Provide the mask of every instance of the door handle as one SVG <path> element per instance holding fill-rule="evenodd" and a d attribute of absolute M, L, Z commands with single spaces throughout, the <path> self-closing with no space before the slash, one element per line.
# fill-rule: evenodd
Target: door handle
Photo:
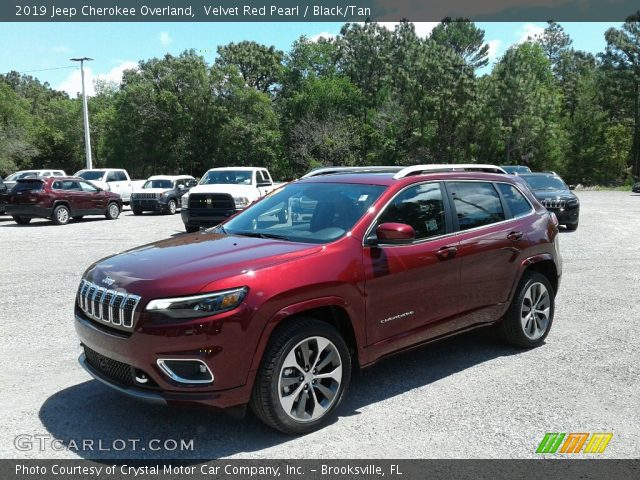
<path fill-rule="evenodd" d="M 524 235 L 524 233 L 520 231 L 512 231 L 514 232 L 510 232 L 507 236 L 508 239 L 512 241 L 517 241 L 521 239 Z"/>
<path fill-rule="evenodd" d="M 454 257 L 457 252 L 457 247 L 453 246 L 446 246 L 442 247 L 436 251 L 436 255 L 441 259 L 449 259 Z"/>

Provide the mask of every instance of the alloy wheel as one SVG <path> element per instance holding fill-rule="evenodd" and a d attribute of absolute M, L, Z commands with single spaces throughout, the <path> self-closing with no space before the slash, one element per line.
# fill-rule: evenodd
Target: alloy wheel
<path fill-rule="evenodd" d="M 343 379 L 341 358 L 337 348 L 328 338 L 313 336 L 303 340 L 290 350 L 285 359 L 280 370 L 278 385 L 278 392 L 280 404 L 286 414 L 293 419 L 300 422 L 310 422 L 321 418 L 330 408 L 337 399 L 339 389 Z"/>
<path fill-rule="evenodd" d="M 532 340 L 536 340 L 543 336 L 548 328 L 551 303 L 550 295 L 546 287 L 542 283 L 536 282 L 531 284 L 524 295 L 521 307 L 521 320 L 523 331 L 526 337 Z"/>

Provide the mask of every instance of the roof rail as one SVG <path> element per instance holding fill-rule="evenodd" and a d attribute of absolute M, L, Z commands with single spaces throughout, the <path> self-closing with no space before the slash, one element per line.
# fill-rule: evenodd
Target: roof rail
<path fill-rule="evenodd" d="M 312 170 L 300 178 L 307 178 L 324 175 L 355 173 L 395 173 L 401 171 L 403 167 L 397 166 L 352 166 L 348 167 L 323 167 Z"/>
<path fill-rule="evenodd" d="M 499 166 L 487 164 L 427 164 L 425 165 L 416 165 L 407 167 L 402 169 L 395 174 L 393 178 L 398 179 L 413 175 L 417 175 L 426 173 L 443 172 L 468 171 L 503 174 L 508 174 L 505 170 Z"/>

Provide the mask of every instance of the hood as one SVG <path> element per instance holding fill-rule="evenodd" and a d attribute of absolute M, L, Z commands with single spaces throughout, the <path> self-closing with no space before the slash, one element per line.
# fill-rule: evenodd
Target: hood
<path fill-rule="evenodd" d="M 538 200 L 549 199 L 563 199 L 567 200 L 577 198 L 575 194 L 569 190 L 532 190 L 533 194 Z"/>
<path fill-rule="evenodd" d="M 251 185 L 227 184 L 211 184 L 209 185 L 198 185 L 190 189 L 189 194 L 198 193 L 226 193 L 235 196 L 245 196 L 249 193 L 257 192 L 257 189 Z"/>
<path fill-rule="evenodd" d="M 208 285 L 219 280 L 241 277 L 249 272 L 255 272 L 266 267 L 300 258 L 321 251 L 322 246 L 276 240 L 217 234 L 206 232 L 199 232 L 191 235 L 182 235 L 143 246 L 100 260 L 90 267 L 86 273 L 85 278 L 101 286 L 114 285 L 110 288 L 123 289 L 130 293 L 156 298 L 194 294 L 206 289 Z M 221 288 L 231 288 L 229 284 Z"/>

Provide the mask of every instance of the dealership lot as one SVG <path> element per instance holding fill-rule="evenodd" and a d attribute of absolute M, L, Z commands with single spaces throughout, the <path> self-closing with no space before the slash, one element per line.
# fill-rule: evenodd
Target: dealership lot
<path fill-rule="evenodd" d="M 116 222 L 97 217 L 59 227 L 46 220 L 34 220 L 30 226 L 18 226 L 8 217 L 0 217 L 1 268 L 0 277 L 1 344 L 4 357 L 0 398 L 4 409 L 0 453 L 3 458 L 112 458 L 195 457 L 205 459 L 224 457 L 274 458 L 535 458 L 535 450 L 546 432 L 614 432 L 604 456 L 608 458 L 633 458 L 640 449 L 640 326 L 636 304 L 640 287 L 640 196 L 624 192 L 577 192 L 582 202 L 580 226 L 576 232 L 562 232 L 560 240 L 565 265 L 554 324 L 545 345 L 527 352 L 505 346 L 489 331 L 478 331 L 391 358 L 356 376 L 336 422 L 313 434 L 295 439 L 273 431 L 251 416 L 239 421 L 218 412 L 167 409 L 135 402 L 95 382 L 76 364 L 80 350 L 73 327 L 73 301 L 83 269 L 101 257 L 185 231 L 179 216 L 147 215 L 136 217 L 127 208 Z M 170 442 L 165 450 L 148 448 L 169 440 L 193 442 L 193 450 L 180 452 Z M 94 448 L 64 450 L 52 438 L 73 446 L 92 439 Z M 17 450 L 15 437 L 44 436 L 43 441 L 23 441 Z M 135 452 L 131 442 L 120 452 L 121 441 L 137 440 Z"/>

